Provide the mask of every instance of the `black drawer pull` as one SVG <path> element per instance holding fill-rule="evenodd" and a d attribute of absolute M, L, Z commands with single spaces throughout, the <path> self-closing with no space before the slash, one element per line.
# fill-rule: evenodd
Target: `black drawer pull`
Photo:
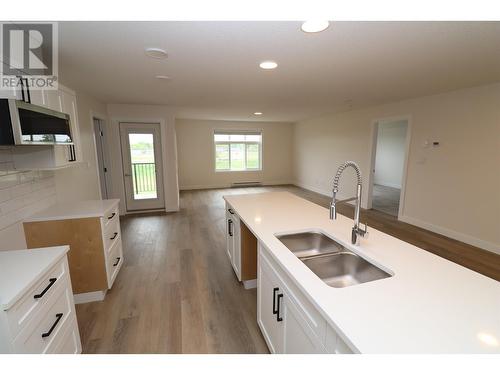
<path fill-rule="evenodd" d="M 280 301 L 282 300 L 283 296 L 284 295 L 280 293 L 277 297 L 278 298 L 277 307 L 277 321 L 279 322 L 283 321 L 283 317 L 282 319 L 280 311 L 281 309 L 281 305 Z"/>
<path fill-rule="evenodd" d="M 114 211 L 111 216 L 108 217 L 108 220 L 111 220 L 116 214 Z"/>
<path fill-rule="evenodd" d="M 232 209 L 228 209 L 228 210 L 230 214 L 234 214 L 234 211 Z"/>
<path fill-rule="evenodd" d="M 114 240 L 117 236 L 118 234 L 118 232 L 114 232 L 114 234 L 110 239 L 110 240 Z"/>
<path fill-rule="evenodd" d="M 43 339 L 44 338 L 49 337 L 63 316 L 63 313 L 57 313 L 56 315 L 56 319 L 52 326 L 51 327 L 48 332 L 44 333 L 41 335 Z"/>
<path fill-rule="evenodd" d="M 233 236 L 233 222 L 230 218 L 228 221 L 228 232 L 229 236 Z"/>
<path fill-rule="evenodd" d="M 273 308 L 273 314 L 277 314 L 278 313 L 278 309 L 276 307 L 276 293 L 279 289 L 280 288 L 276 287 L 274 288 L 273 289 L 273 305 L 272 310 Z"/>
<path fill-rule="evenodd" d="M 117 259 L 116 263 L 113 264 L 113 267 L 117 266 L 119 263 L 121 258 L 119 257 L 115 258 Z"/>
<path fill-rule="evenodd" d="M 52 287 L 52 285 L 56 282 L 57 278 L 50 278 L 49 281 L 49 283 L 43 291 L 39 294 L 34 295 L 34 299 L 38 299 L 44 296 L 48 290 Z"/>

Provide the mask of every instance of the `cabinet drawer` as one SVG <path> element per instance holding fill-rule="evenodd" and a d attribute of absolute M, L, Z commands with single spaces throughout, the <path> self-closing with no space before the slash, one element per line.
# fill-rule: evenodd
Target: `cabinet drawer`
<path fill-rule="evenodd" d="M 294 281 L 289 277 L 285 273 L 277 263 L 268 255 L 268 251 L 265 246 L 261 245 L 262 249 L 261 253 L 263 261 L 267 263 L 269 267 L 273 269 L 280 281 L 289 299 L 295 304 L 303 318 L 310 326 L 312 330 L 317 336 L 321 343 L 324 344 L 326 336 L 326 321 L 303 293 L 299 290 Z"/>
<path fill-rule="evenodd" d="M 37 319 L 38 315 L 44 306 L 53 304 L 57 295 L 65 285 L 64 285 L 69 279 L 68 267 L 66 257 L 64 257 L 45 274 L 40 278 L 38 283 L 32 288 L 10 309 L 6 313 L 8 322 L 12 337 L 16 337 L 19 332 L 33 319 Z"/>
<path fill-rule="evenodd" d="M 52 345 L 56 345 L 61 338 L 61 332 L 64 332 L 65 328 L 70 321 L 76 317 L 73 308 L 73 299 L 71 289 L 68 282 L 67 287 L 62 289 L 60 294 L 58 294 L 55 302 L 41 313 L 41 319 L 32 320 L 20 333 L 14 341 L 14 350 L 18 353 L 43 353 L 50 352 Z"/>
<path fill-rule="evenodd" d="M 107 227 L 116 220 L 120 219 L 119 218 L 118 205 L 115 205 L 104 214 L 103 221 L 103 227 Z"/>
<path fill-rule="evenodd" d="M 60 339 L 58 338 L 54 343 L 50 345 L 50 350 L 45 353 L 56 354 L 77 354 L 81 353 L 81 345 L 77 322 L 75 317 L 74 319 L 68 320 L 67 327 L 64 327 L 64 330 L 61 330 Z"/>
<path fill-rule="evenodd" d="M 113 246 L 115 242 L 119 241 L 121 237 L 120 227 L 120 223 L 118 219 L 113 219 L 107 227 L 105 227 L 104 236 L 104 246 L 105 250 L 109 252 Z"/>
<path fill-rule="evenodd" d="M 123 262 L 123 258 L 121 240 L 115 242 L 107 256 L 107 264 L 106 266 L 107 272 L 108 288 L 111 288 L 114 281 L 120 268 L 121 268 Z"/>

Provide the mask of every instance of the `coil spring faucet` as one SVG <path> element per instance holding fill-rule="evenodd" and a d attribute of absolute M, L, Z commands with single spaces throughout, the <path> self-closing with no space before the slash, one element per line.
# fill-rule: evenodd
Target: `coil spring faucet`
<path fill-rule="evenodd" d="M 337 216 L 336 203 L 343 203 L 352 201 L 356 201 L 355 205 L 354 224 L 351 235 L 351 240 L 352 244 L 359 245 L 359 237 L 364 237 L 365 239 L 368 235 L 367 226 L 365 223 L 365 228 L 361 229 L 359 224 L 362 189 L 362 182 L 360 168 L 354 161 L 347 161 L 339 167 L 336 173 L 333 184 L 333 195 L 330 207 L 330 219 L 335 220 Z M 347 167 L 351 167 L 355 170 L 357 177 L 357 190 L 356 195 L 357 196 L 341 200 L 336 200 L 336 194 L 338 193 L 340 176 Z"/>

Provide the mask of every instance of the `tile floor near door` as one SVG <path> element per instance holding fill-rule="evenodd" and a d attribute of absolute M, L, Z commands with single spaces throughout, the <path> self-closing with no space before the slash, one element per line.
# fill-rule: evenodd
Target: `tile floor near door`
<path fill-rule="evenodd" d="M 399 205 L 400 195 L 401 190 L 396 188 L 380 185 L 374 184 L 373 188 L 372 209 L 383 212 L 396 217 L 398 216 Z"/>
<path fill-rule="evenodd" d="M 129 216 L 122 219 L 122 231 L 125 263 L 105 301 L 77 305 L 77 316 L 84 353 L 268 353 L 267 348 L 256 321 L 256 290 L 246 290 L 238 282 L 225 252 L 225 213 L 223 195 L 286 190 L 326 207 L 330 198 L 292 186 L 203 190 L 181 192 L 181 210 L 177 213 L 162 215 Z M 496 279 L 500 281 L 500 256 L 398 221 L 390 215 L 371 210 L 362 212 L 362 221 L 373 227 Z M 339 213 L 352 217 L 354 211 L 350 205 L 339 206 Z"/>

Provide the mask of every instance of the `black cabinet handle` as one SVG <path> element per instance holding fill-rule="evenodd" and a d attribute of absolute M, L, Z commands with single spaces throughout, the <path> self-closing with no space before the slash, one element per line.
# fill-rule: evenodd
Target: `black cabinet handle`
<path fill-rule="evenodd" d="M 69 154 L 70 152 L 69 162 L 73 162 L 76 161 L 76 157 L 75 146 L 73 145 L 69 145 Z"/>
<path fill-rule="evenodd" d="M 280 293 L 277 297 L 278 301 L 277 302 L 277 321 L 279 322 L 283 321 L 283 317 L 282 319 L 280 311 L 281 309 L 281 305 L 280 301 L 282 300 L 283 296 L 284 295 Z"/>
<path fill-rule="evenodd" d="M 233 222 L 230 218 L 228 221 L 228 232 L 229 236 L 233 236 L 232 226 Z"/>
<path fill-rule="evenodd" d="M 108 220 L 111 220 L 116 214 L 114 211 L 111 216 L 108 217 Z"/>
<path fill-rule="evenodd" d="M 42 338 L 45 338 L 50 336 L 52 332 L 55 328 L 61 319 L 63 315 L 63 313 L 57 313 L 56 315 L 56 319 L 52 326 L 51 327 L 48 332 L 44 333 L 41 334 Z"/>
<path fill-rule="evenodd" d="M 49 283 L 41 293 L 34 295 L 34 299 L 38 299 L 44 296 L 48 290 L 52 287 L 52 285 L 56 282 L 57 278 L 50 278 L 49 281 Z"/>
<path fill-rule="evenodd" d="M 110 240 L 114 240 L 117 236 L 118 234 L 118 232 L 114 232 L 114 234 L 110 239 Z"/>
<path fill-rule="evenodd" d="M 230 214 L 234 214 L 234 211 L 232 209 L 228 209 L 228 210 Z"/>
<path fill-rule="evenodd" d="M 273 289 L 273 305 L 272 310 L 273 308 L 273 314 L 277 314 L 278 313 L 278 309 L 276 307 L 276 293 L 279 289 L 280 288 L 276 287 L 274 288 Z"/>
<path fill-rule="evenodd" d="M 115 258 L 117 259 L 116 263 L 113 264 L 113 267 L 117 266 L 119 263 L 121 258 L 119 257 Z"/>

